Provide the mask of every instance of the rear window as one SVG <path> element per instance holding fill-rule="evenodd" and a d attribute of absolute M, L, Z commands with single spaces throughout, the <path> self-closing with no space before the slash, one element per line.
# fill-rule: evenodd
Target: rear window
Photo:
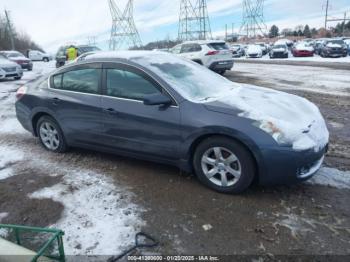
<path fill-rule="evenodd" d="M 208 46 L 209 47 L 216 50 L 227 50 L 229 49 L 227 45 L 225 44 L 227 43 L 212 43 L 208 44 Z"/>

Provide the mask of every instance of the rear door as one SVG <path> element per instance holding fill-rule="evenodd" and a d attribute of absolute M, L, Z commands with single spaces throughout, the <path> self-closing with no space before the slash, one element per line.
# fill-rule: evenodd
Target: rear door
<path fill-rule="evenodd" d="M 181 48 L 180 55 L 181 56 L 194 61 L 197 62 L 202 62 L 201 59 L 201 54 L 202 48 L 199 44 L 193 43 L 189 44 L 183 44 Z"/>
<path fill-rule="evenodd" d="M 63 130 L 67 140 L 74 143 L 83 144 L 98 144 L 101 137 L 102 126 L 101 91 L 101 85 L 102 63 L 92 63 L 90 64 L 81 65 L 71 67 L 55 75 L 50 78 L 50 89 L 48 100 L 49 108 L 53 113 Z"/>
<path fill-rule="evenodd" d="M 174 100 L 173 105 L 167 107 L 143 105 L 143 97 L 147 95 L 161 93 L 168 95 L 166 91 L 152 78 L 142 71 L 134 67 L 122 64 L 106 63 L 104 66 L 103 78 L 104 94 L 102 98 L 103 114 L 103 122 L 104 142 L 106 146 L 137 153 L 143 153 L 161 158 L 170 158 L 177 159 L 180 140 L 180 113 L 179 108 Z"/>

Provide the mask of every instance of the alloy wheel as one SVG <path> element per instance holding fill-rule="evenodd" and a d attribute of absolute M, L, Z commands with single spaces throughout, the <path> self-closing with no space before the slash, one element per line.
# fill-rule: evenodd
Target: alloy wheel
<path fill-rule="evenodd" d="M 49 122 L 42 122 L 39 129 L 39 134 L 42 141 L 46 148 L 53 151 L 57 149 L 58 149 L 59 145 L 60 145 L 60 141 L 57 129 Z"/>
<path fill-rule="evenodd" d="M 209 181 L 218 186 L 225 187 L 229 187 L 235 185 L 239 181 L 242 172 L 241 168 L 241 164 L 239 160 L 235 154 L 231 151 L 226 148 L 222 147 L 211 147 L 202 155 L 201 162 L 202 171 Z"/>

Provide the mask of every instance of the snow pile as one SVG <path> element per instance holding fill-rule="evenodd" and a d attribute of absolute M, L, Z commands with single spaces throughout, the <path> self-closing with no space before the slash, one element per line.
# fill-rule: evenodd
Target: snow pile
<path fill-rule="evenodd" d="M 306 182 L 313 184 L 329 186 L 341 189 L 350 189 L 350 171 L 341 171 L 335 168 L 323 167 L 309 180 Z"/>
<path fill-rule="evenodd" d="M 87 171 L 81 172 L 74 171 L 69 174 L 64 176 L 62 183 L 53 186 L 49 188 L 45 188 L 31 194 L 30 198 L 51 198 L 55 201 L 61 202 L 65 206 L 62 218 L 55 224 L 51 227 L 59 228 L 65 231 L 65 246 L 66 254 L 71 255 L 104 255 L 119 254 L 126 246 L 133 244 L 135 232 L 143 223 L 139 217 L 139 208 L 135 205 L 130 203 L 130 195 L 115 187 L 112 180 L 102 175 Z"/>
<path fill-rule="evenodd" d="M 0 145 L 0 180 L 3 180 L 12 176 L 15 175 L 10 166 L 15 163 L 22 160 L 24 156 L 22 152 L 13 148 L 8 146 Z"/>

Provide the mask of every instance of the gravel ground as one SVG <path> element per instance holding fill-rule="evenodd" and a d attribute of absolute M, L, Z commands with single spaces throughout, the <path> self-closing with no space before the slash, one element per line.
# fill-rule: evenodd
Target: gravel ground
<path fill-rule="evenodd" d="M 0 116 L 4 124 L 0 130 L 0 144 L 3 156 L 14 149 L 25 156 L 8 161 L 0 169 L 0 173 L 6 171 L 11 175 L 0 181 L 0 222 L 40 226 L 63 225 L 69 224 L 77 226 L 76 231 L 69 234 L 70 227 L 61 229 L 66 230 L 65 242 L 70 244 L 69 254 L 94 255 L 103 253 L 103 247 L 108 245 L 104 255 L 110 255 L 110 245 L 102 236 L 109 233 L 130 227 L 130 233 L 115 241 L 115 254 L 131 244 L 135 230 L 142 230 L 151 234 L 160 241 L 160 246 L 144 252 L 155 254 L 179 254 L 258 255 L 272 261 L 276 255 L 350 255 L 350 211 L 349 198 L 350 190 L 308 183 L 291 186 L 264 188 L 254 186 L 242 195 L 236 196 L 218 194 L 202 186 L 193 175 L 180 172 L 177 168 L 113 155 L 78 149 L 73 149 L 65 154 L 48 154 L 31 135 L 23 130 L 14 120 L 13 104 L 15 91 L 20 83 L 1 81 L 0 86 Z M 286 75 L 280 75 L 280 66 L 265 65 L 263 69 L 272 73 L 267 74 L 261 70 L 261 65 L 237 63 L 232 72 L 227 72 L 226 77 L 234 81 L 279 89 L 306 97 L 317 104 L 326 118 L 331 132 L 331 149 L 326 159 L 326 165 L 345 171 L 350 170 L 349 123 L 349 99 L 346 95 L 347 90 L 343 83 L 350 74 L 342 69 L 330 69 L 329 75 L 333 82 L 327 86 L 331 91 L 327 94 L 313 79 L 313 75 L 300 77 L 301 71 L 292 66 L 284 67 L 286 74 L 293 72 L 295 79 L 286 81 Z M 107 201 L 106 195 L 116 195 L 116 209 L 126 210 L 117 216 L 110 216 L 110 220 L 123 221 L 116 226 L 101 228 L 98 221 L 76 221 L 73 214 L 67 214 L 64 210 L 70 210 L 68 204 L 64 202 L 66 195 L 79 196 L 74 193 L 86 189 L 68 181 L 74 180 L 74 170 L 98 174 L 101 182 L 87 186 L 94 186 L 102 192 L 108 189 L 109 194 L 95 194 L 87 197 L 87 202 L 96 201 L 96 208 Z M 40 190 L 53 187 L 61 190 L 62 197 L 33 198 Z M 71 247 L 72 238 L 78 232 L 83 238 L 91 238 L 90 234 L 101 233 L 96 235 L 89 247 L 80 245 L 79 239 L 73 239 L 77 243 Z M 47 64 L 36 64 L 40 69 L 35 74 L 39 75 L 46 71 Z M 324 72 L 325 68 L 311 68 L 308 72 Z M 106 215 L 111 211 L 106 208 L 97 210 Z M 22 83 L 35 77 L 27 74 Z M 83 217 L 91 212 L 87 211 L 79 215 Z M 313 82 L 313 90 L 306 86 Z M 337 91 L 339 95 L 332 95 L 333 91 Z M 70 201 L 81 201 L 72 197 Z M 129 215 L 132 223 L 127 223 Z M 86 202 L 81 202 L 83 209 Z M 331 77 L 338 74 L 336 79 Z M 298 85 L 305 87 L 301 90 Z"/>

